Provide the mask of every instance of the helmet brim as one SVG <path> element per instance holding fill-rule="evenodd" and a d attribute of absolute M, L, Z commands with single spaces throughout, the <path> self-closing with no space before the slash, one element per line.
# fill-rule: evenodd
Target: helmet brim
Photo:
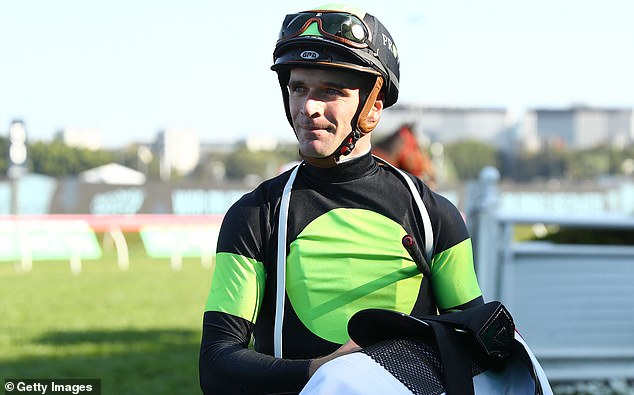
<path fill-rule="evenodd" d="M 373 67 L 371 62 L 367 59 L 363 50 L 352 51 L 336 43 L 314 37 L 306 38 L 299 37 L 288 41 L 276 48 L 274 55 L 275 62 L 270 68 L 275 71 L 283 71 L 295 67 L 336 68 L 347 69 L 370 74 L 374 76 L 381 76 L 382 74 Z"/>

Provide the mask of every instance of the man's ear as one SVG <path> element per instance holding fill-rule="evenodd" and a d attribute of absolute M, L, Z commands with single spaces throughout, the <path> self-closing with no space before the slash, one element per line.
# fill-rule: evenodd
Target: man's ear
<path fill-rule="evenodd" d="M 366 123 L 373 125 L 372 130 L 376 127 L 380 119 L 384 105 L 384 95 L 382 92 L 377 98 L 374 103 L 370 110 L 366 119 Z"/>
<path fill-rule="evenodd" d="M 384 103 L 384 94 L 381 90 L 383 79 L 378 77 L 374 87 L 370 93 L 368 101 L 361 112 L 358 122 L 358 127 L 363 134 L 369 133 L 376 128 L 380 119 Z"/>

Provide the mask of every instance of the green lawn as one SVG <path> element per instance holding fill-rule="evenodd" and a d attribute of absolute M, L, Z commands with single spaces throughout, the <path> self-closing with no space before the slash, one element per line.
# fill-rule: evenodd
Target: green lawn
<path fill-rule="evenodd" d="M 103 258 L 98 261 L 84 261 L 81 274 L 71 274 L 69 262 L 34 262 L 31 272 L 19 272 L 13 262 L 0 262 L 0 382 L 7 378 L 97 378 L 102 380 L 102 393 L 107 394 L 200 394 L 198 383 L 198 353 L 201 331 L 202 312 L 211 280 L 211 269 L 202 267 L 198 259 L 184 259 L 182 270 L 173 272 L 168 259 L 152 259 L 147 256 L 136 235 L 127 235 L 130 242 L 130 269 L 124 272 L 117 267 L 115 251 L 106 248 Z"/>

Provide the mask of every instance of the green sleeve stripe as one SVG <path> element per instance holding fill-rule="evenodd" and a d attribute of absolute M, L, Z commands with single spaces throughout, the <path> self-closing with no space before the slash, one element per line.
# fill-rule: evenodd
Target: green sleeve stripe
<path fill-rule="evenodd" d="M 475 272 L 473 259 L 471 239 L 465 239 L 464 241 L 434 256 L 432 260 L 432 281 L 437 302 L 440 309 L 448 309 L 465 303 L 481 295 L 481 291 L 478 284 Z"/>
<path fill-rule="evenodd" d="M 255 323 L 262 301 L 266 276 L 263 264 L 251 258 L 231 253 L 217 253 L 216 258 L 216 264 L 212 279 L 212 283 L 205 309 L 207 311 L 213 311 L 222 312 L 234 315 Z"/>

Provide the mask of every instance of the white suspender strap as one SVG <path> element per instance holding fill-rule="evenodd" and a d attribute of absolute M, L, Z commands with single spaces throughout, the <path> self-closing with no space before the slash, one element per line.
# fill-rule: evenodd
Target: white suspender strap
<path fill-rule="evenodd" d="M 419 192 L 416 188 L 410 176 L 388 162 L 378 157 L 373 156 L 378 160 L 394 169 L 406 183 L 409 188 L 414 201 L 423 222 L 425 241 L 425 256 L 430 266 L 433 256 L 433 251 L 434 239 L 430 217 Z"/>
<path fill-rule="evenodd" d="M 287 228 L 287 222 L 291 192 L 292 186 L 296 177 L 300 165 L 297 165 L 292 172 L 283 189 L 280 205 L 280 209 L 278 221 L 277 250 L 277 264 L 276 277 L 277 281 L 276 290 L 276 300 L 274 330 L 274 356 L 278 358 L 282 358 L 282 332 L 284 311 L 285 297 L 286 267 L 286 250 Z"/>

